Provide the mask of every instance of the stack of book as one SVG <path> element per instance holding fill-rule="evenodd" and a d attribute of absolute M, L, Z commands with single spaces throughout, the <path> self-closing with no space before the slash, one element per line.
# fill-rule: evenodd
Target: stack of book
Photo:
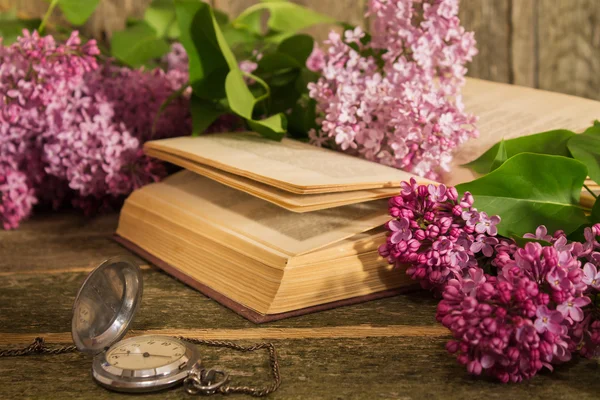
<path fill-rule="evenodd" d="M 131 194 L 122 210 L 117 233 L 117 240 L 177 278 L 255 322 L 263 322 L 391 295 L 415 286 L 402 271 L 393 270 L 378 253 L 378 247 L 386 240 L 383 225 L 388 219 L 387 199 L 398 193 L 401 180 L 407 181 L 414 175 L 402 171 L 290 139 L 279 142 L 271 141 L 252 133 L 229 133 L 159 140 L 146 143 L 145 150 L 148 155 L 176 164 L 184 169 L 161 182 L 149 185 Z M 499 140 L 560 128 L 582 130 L 600 116 L 600 103 L 569 96 L 477 80 L 468 80 L 464 99 L 467 109 L 480 116 L 479 127 L 482 137 L 471 142 L 458 154 L 453 172 L 444 178 L 450 185 L 473 179 L 471 172 L 457 165 L 477 157 Z M 425 179 L 414 176 L 419 183 L 431 183 Z"/>

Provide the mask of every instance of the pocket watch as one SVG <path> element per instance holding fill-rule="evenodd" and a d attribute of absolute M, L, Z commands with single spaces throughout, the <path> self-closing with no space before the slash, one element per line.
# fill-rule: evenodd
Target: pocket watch
<path fill-rule="evenodd" d="M 92 369 L 93 378 L 101 385 L 111 390 L 123 392 L 148 392 L 161 390 L 182 383 L 187 393 L 204 395 L 242 393 L 258 397 L 266 396 L 279 388 L 281 381 L 277 353 L 272 343 L 265 342 L 247 346 L 239 345 L 233 342 L 184 337 L 172 337 L 157 335 L 143 335 L 123 339 L 132 320 L 141 303 L 143 285 L 141 271 L 136 265 L 124 258 L 117 257 L 104 261 L 88 275 L 78 292 L 73 306 L 72 331 L 74 346 L 48 347 L 42 337 L 37 337 L 28 347 L 0 350 L 0 357 L 25 356 L 31 354 L 45 354 L 56 355 L 79 350 L 93 356 Z M 216 369 L 205 369 L 201 362 L 199 352 L 195 346 L 199 344 L 227 348 L 243 352 L 251 352 L 263 349 L 268 350 L 272 383 L 264 387 L 234 386 L 228 385 L 229 373 Z"/>
<path fill-rule="evenodd" d="M 73 308 L 72 335 L 76 348 L 85 353 L 93 355 L 92 372 L 93 378 L 100 384 L 112 390 L 127 392 L 144 392 L 160 390 L 177 384 L 191 377 L 191 382 L 195 388 L 203 390 L 209 394 L 227 381 L 228 375 L 221 371 L 212 371 L 208 376 L 202 368 L 199 352 L 193 344 L 177 338 L 155 335 L 137 336 L 122 340 L 141 302 L 143 287 L 142 275 L 139 267 L 123 258 L 113 258 L 104 262 L 91 272 L 79 290 Z"/>

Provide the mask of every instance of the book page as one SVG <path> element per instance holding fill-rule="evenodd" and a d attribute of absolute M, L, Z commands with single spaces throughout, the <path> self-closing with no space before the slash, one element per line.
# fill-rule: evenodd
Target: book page
<path fill-rule="evenodd" d="M 451 172 L 444 176 L 443 182 L 452 185 L 469 181 L 477 177 L 475 173 L 460 166 L 477 158 L 500 140 L 514 138 L 556 129 L 567 129 L 579 132 L 592 125 L 594 120 L 600 118 L 600 102 L 568 95 L 539 90 L 535 89 L 468 78 L 466 86 L 463 91 L 463 99 L 467 111 L 479 117 L 478 125 L 480 137 L 469 141 L 457 150 Z"/>
<path fill-rule="evenodd" d="M 320 148 L 294 140 L 285 138 L 280 142 L 269 140 L 252 133 L 228 133 L 222 134 L 205 135 L 200 137 L 180 137 L 147 142 L 145 148 L 169 153 L 231 173 L 252 179 L 294 193 L 323 193 L 387 187 L 399 187 L 401 181 L 410 179 L 413 175 L 403 171 L 354 157 L 335 151 Z M 426 182 L 425 178 L 418 181 Z"/>
<path fill-rule="evenodd" d="M 194 218 L 208 221 L 212 224 L 225 227 L 253 240 L 290 255 L 297 255 L 320 248 L 381 225 L 389 219 L 386 199 L 301 214 L 292 212 L 189 171 L 182 171 L 171 176 L 161 183 L 148 185 L 133 194 L 130 198 L 134 198 L 138 192 L 162 202 L 164 207 L 175 207 L 189 215 L 189 224 L 194 223 Z"/>
<path fill-rule="evenodd" d="M 298 194 L 282 190 L 275 187 L 233 174 L 168 153 L 150 148 L 145 151 L 147 155 L 172 163 L 193 172 L 204 176 L 231 187 L 248 193 L 294 212 L 308 212 L 378 199 L 391 197 L 398 194 L 399 188 L 387 188 L 316 194 Z"/>

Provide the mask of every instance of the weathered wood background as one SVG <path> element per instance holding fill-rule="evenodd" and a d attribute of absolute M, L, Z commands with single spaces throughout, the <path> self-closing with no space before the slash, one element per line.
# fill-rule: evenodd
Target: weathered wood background
<path fill-rule="evenodd" d="M 245 345 L 262 341 L 272 341 L 279 351 L 283 385 L 269 399 L 353 400 L 378 399 L 418 400 L 423 399 L 598 400 L 600 363 L 594 360 L 579 360 L 556 368 L 555 373 L 544 372 L 527 382 L 504 385 L 487 378 L 475 379 L 443 348 L 450 337 L 449 332 L 435 321 L 436 300 L 427 292 L 412 293 L 257 326 L 135 257 L 135 261 L 142 265 L 144 288 L 142 304 L 132 326 L 131 334 L 181 335 L 206 339 L 232 340 Z M 71 343 L 71 308 L 78 289 L 87 274 L 101 260 L 110 256 L 132 256 L 110 238 L 117 225 L 117 214 L 87 219 L 71 211 L 61 213 L 39 214 L 14 231 L 0 231 L 0 349 L 20 347 L 41 335 L 54 345 Z M 58 356 L 38 355 L 23 357 L 0 358 L 0 399 L 94 400 L 201 399 L 189 396 L 180 388 L 138 397 L 110 392 L 92 383 L 90 357 L 77 352 Z M 204 366 L 225 369 L 232 374 L 232 384 L 259 386 L 269 383 L 266 353 L 241 353 L 225 349 L 200 346 Z M 209 399 L 243 400 L 248 396 L 218 396 Z"/>
<path fill-rule="evenodd" d="M 469 75 L 501 82 L 507 82 L 593 98 L 600 99 L 600 0 L 462 0 L 460 14 L 466 29 L 475 31 L 480 53 L 470 67 Z M 150 0 L 102 0 L 98 9 L 85 28 L 87 32 L 96 36 L 109 35 L 111 31 L 122 28 L 128 16 L 140 16 Z M 364 24 L 363 12 L 366 0 L 297 0 L 296 2 L 350 23 Z M 47 6 L 45 0 L 0 0 L 0 9 L 15 6 L 28 15 L 41 15 Z M 258 0 L 210 0 L 213 5 L 235 15 Z M 328 27 L 321 27 L 314 32 L 321 38 L 325 37 Z"/>

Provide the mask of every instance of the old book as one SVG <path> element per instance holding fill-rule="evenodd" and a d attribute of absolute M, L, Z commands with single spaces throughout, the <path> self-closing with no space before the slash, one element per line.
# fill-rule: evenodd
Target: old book
<path fill-rule="evenodd" d="M 300 194 L 287 191 L 268 184 L 258 182 L 248 178 L 221 170 L 193 160 L 187 157 L 181 157 L 166 151 L 156 150 L 152 145 L 146 147 L 146 154 L 171 163 L 239 190 L 248 193 L 294 212 L 306 212 L 335 207 L 394 196 L 398 191 L 397 187 L 345 191 L 328 193 L 308 194 Z"/>
<path fill-rule="evenodd" d="M 392 270 L 378 254 L 377 249 L 386 236 L 381 227 L 388 219 L 386 200 L 379 200 L 301 214 L 295 213 L 192 172 L 183 170 L 162 182 L 149 185 L 133 193 L 127 200 L 122 210 L 117 234 L 122 242 L 188 284 L 195 287 L 256 322 L 262 322 L 310 311 L 357 301 L 365 296 L 378 297 L 395 293 L 404 288 L 413 286 L 405 274 Z"/>
<path fill-rule="evenodd" d="M 187 169 L 162 182 L 147 186 L 133 193 L 123 207 L 117 233 L 119 241 L 171 274 L 255 322 L 262 322 L 390 295 L 414 287 L 402 271 L 393 271 L 378 254 L 377 248 L 386 239 L 382 224 L 388 220 L 386 200 L 375 200 L 395 194 L 401 181 L 412 177 L 408 173 L 288 139 L 278 142 L 268 141 L 250 133 L 236 133 L 161 140 L 147 143 L 145 150 L 149 154 Z M 560 128 L 582 130 L 600 116 L 600 102 L 526 88 L 469 79 L 464 94 L 464 102 L 468 110 L 479 115 L 480 138 L 468 143 L 457 153 L 453 170 L 443 178 L 447 184 L 455 184 L 474 179 L 474 174 L 459 166 L 476 158 L 499 140 Z"/>

